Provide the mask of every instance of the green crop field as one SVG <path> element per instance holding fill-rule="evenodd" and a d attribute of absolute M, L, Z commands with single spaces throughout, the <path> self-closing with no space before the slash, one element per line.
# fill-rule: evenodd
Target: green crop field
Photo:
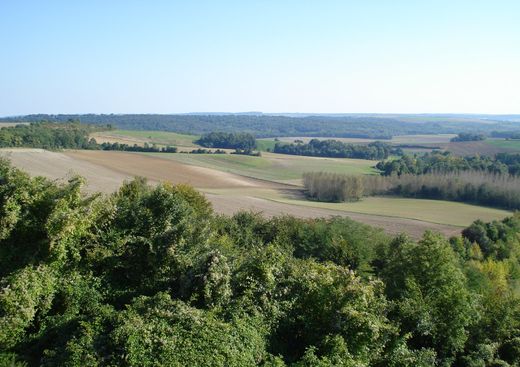
<path fill-rule="evenodd" d="M 516 140 L 496 139 L 489 139 L 485 141 L 485 142 L 496 147 L 513 151 L 519 151 L 520 153 L 520 140 Z"/>
<path fill-rule="evenodd" d="M 257 157 L 229 154 L 224 155 L 200 154 L 183 154 L 175 153 L 171 154 L 157 153 L 145 153 L 163 158 L 172 159 L 187 164 L 205 167 L 255 178 L 283 182 L 300 180 L 303 173 L 313 171 L 321 171 L 352 174 L 371 174 L 376 172 L 373 166 L 378 162 L 374 161 L 356 159 L 324 158 L 281 155 L 282 154 L 263 153 L 261 157 Z"/>
<path fill-rule="evenodd" d="M 276 143 L 277 142 L 272 139 L 257 139 L 257 146 L 258 150 L 263 151 L 267 151 L 268 149 L 272 151 L 273 150 Z"/>
<path fill-rule="evenodd" d="M 126 143 L 130 140 L 134 140 L 142 143 L 146 142 L 151 144 L 181 146 L 186 147 L 198 146 L 192 142 L 198 138 L 198 136 L 194 135 L 181 134 L 163 131 L 131 130 L 115 130 L 113 131 L 109 131 L 93 134 L 97 137 L 104 138 L 107 140 L 119 140 Z"/>
<path fill-rule="evenodd" d="M 509 211 L 473 205 L 463 203 L 435 200 L 383 197 L 369 197 L 357 202 L 347 203 L 329 203 L 310 201 L 304 199 L 298 200 L 280 197 L 271 197 L 270 199 L 275 201 L 300 205 L 302 206 L 322 208 L 358 213 L 382 216 L 412 219 L 433 223 L 451 225 L 463 227 L 468 226 L 477 218 L 487 221 L 504 218 L 511 215 Z"/>

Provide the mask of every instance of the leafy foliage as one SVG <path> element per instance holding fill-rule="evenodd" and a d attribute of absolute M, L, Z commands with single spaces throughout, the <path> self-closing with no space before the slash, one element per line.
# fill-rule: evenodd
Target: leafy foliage
<path fill-rule="evenodd" d="M 110 129 L 110 126 L 103 126 L 83 125 L 76 121 L 71 120 L 66 123 L 61 124 L 42 122 L 36 122 L 29 125 L 19 125 L 11 127 L 4 127 L 0 129 L 0 147 L 26 147 L 50 149 L 60 149 L 64 148 L 81 149 L 95 149 L 97 145 L 94 140 L 88 139 L 91 132 Z"/>
<path fill-rule="evenodd" d="M 78 119 L 84 123 L 99 124 L 103 125 L 110 124 L 121 129 L 132 130 L 159 130 L 200 135 L 215 131 L 230 133 L 241 132 L 249 133 L 257 137 L 303 136 L 368 138 L 377 139 L 390 139 L 396 135 L 429 134 L 455 134 L 461 132 L 489 132 L 497 130 L 518 131 L 517 116 L 492 115 L 397 115 L 341 114 L 337 115 L 323 114 L 306 115 L 292 114 L 264 114 L 255 112 L 239 114 L 194 114 L 172 115 L 142 114 L 117 114 L 47 115 L 43 114 L 1 118 L 0 121 L 11 122 L 35 122 L 43 120 L 55 122 L 65 122 L 69 119 Z"/>
<path fill-rule="evenodd" d="M 198 144 L 205 147 L 212 148 L 221 148 L 234 149 L 246 151 L 253 151 L 256 147 L 256 141 L 253 135 L 246 133 L 231 133 L 215 132 L 211 132 L 200 137 L 196 142 Z"/>
<path fill-rule="evenodd" d="M 520 209 L 520 182 L 518 178 L 520 171 L 520 154 L 504 153 L 497 154 L 496 157 L 482 157 L 478 156 L 466 157 L 455 156 L 448 152 L 434 152 L 419 156 L 405 155 L 399 159 L 379 162 L 376 166 L 381 172 L 384 179 L 372 177 L 364 179 L 365 195 L 382 194 L 459 201 L 510 209 Z"/>
<path fill-rule="evenodd" d="M 267 219 L 256 213 L 241 212 L 231 217 L 215 215 L 205 198 L 189 186 L 163 184 L 151 188 L 142 178 L 125 183 L 116 194 L 86 196 L 81 190 L 83 179 L 74 178 L 62 186 L 42 178 L 32 178 L 1 161 L 0 174 L 0 365 L 65 366 L 298 366 L 465 366 L 518 365 L 520 361 L 520 303 L 518 298 L 520 239 L 520 215 L 492 223 L 476 222 L 460 236 L 448 240 L 428 232 L 418 244 L 402 235 L 392 240 L 378 230 L 344 218 L 303 220 L 288 216 Z"/>
<path fill-rule="evenodd" d="M 308 194 L 310 197 L 320 201 L 338 202 L 353 201 L 357 201 L 361 199 L 364 193 L 363 180 L 362 176 L 346 175 L 323 172 L 310 172 L 303 175 L 303 182 Z"/>
<path fill-rule="evenodd" d="M 469 133 L 460 133 L 455 137 L 450 140 L 451 142 L 455 142 L 474 141 L 481 141 L 486 139 L 486 136 L 483 134 L 477 134 L 471 133 L 467 132 Z"/>
<path fill-rule="evenodd" d="M 142 146 L 135 144 L 132 146 L 125 144 L 116 142 L 114 143 L 110 143 L 104 142 L 97 147 L 102 150 L 110 150 L 125 151 L 144 152 L 167 153 L 173 153 L 177 152 L 177 148 L 169 146 L 165 147 L 158 147 L 154 144 L 150 145 L 146 143 Z"/>
<path fill-rule="evenodd" d="M 504 174 L 493 174 L 476 171 L 464 171 L 462 172 L 430 173 L 419 175 L 407 174 L 388 176 L 359 176 L 318 172 L 308 172 L 303 175 L 304 186 L 309 197 L 316 200 L 334 202 L 359 201 L 363 196 L 386 195 L 395 195 L 404 197 L 465 202 L 507 209 L 520 209 L 520 177 Z"/>
<path fill-rule="evenodd" d="M 432 173 L 442 173 L 466 171 L 483 171 L 494 174 L 504 174 L 508 172 L 508 166 L 507 162 L 508 154 L 500 155 L 498 160 L 491 157 L 483 157 L 479 156 L 465 157 L 456 156 L 448 152 L 433 152 L 422 155 L 405 155 L 398 159 L 379 162 L 376 166 L 381 172 L 382 175 L 386 176 L 408 174 L 418 175 Z"/>
<path fill-rule="evenodd" d="M 296 155 L 328 157 L 347 158 L 353 158 L 377 160 L 386 159 L 391 154 L 401 154 L 401 150 L 394 148 L 388 144 L 380 142 L 375 142 L 364 145 L 347 144 L 337 140 L 326 140 L 312 139 L 307 144 L 302 142 L 294 144 L 282 143 L 276 143 L 273 151 L 276 153 Z"/>
<path fill-rule="evenodd" d="M 101 126 L 80 124 L 78 120 L 70 120 L 65 123 L 36 122 L 29 125 L 19 125 L 11 127 L 5 127 L 0 129 L 0 148 L 9 147 L 25 147 L 49 149 L 94 149 L 145 152 L 156 152 L 173 153 L 178 150 L 174 147 L 164 147 L 160 148 L 154 145 L 150 146 L 147 142 L 143 146 L 122 144 L 118 143 L 106 143 L 98 144 L 95 139 L 89 138 L 89 134 L 96 131 L 111 130 L 111 125 Z"/>

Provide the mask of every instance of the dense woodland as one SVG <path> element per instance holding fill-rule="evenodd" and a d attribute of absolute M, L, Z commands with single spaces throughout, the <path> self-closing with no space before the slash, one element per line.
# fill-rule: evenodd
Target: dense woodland
<path fill-rule="evenodd" d="M 253 135 L 246 133 L 232 133 L 214 132 L 210 132 L 212 133 L 202 135 L 199 139 L 194 142 L 204 147 L 211 148 L 236 149 L 242 151 L 250 152 L 257 148 L 255 137 Z"/>
<path fill-rule="evenodd" d="M 304 186 L 309 197 L 317 200 L 335 202 L 360 200 L 363 196 L 384 195 L 393 195 L 405 197 L 456 201 L 520 211 L 520 154 L 502 153 L 493 158 L 476 156 L 472 157 L 460 157 L 447 153 L 440 153 L 436 152 L 419 156 L 412 156 L 406 155 L 398 159 L 378 163 L 375 167 L 381 170 L 381 175 L 369 175 L 354 177 L 349 175 L 318 172 L 311 172 L 304 174 Z"/>
<path fill-rule="evenodd" d="M 399 176 L 367 176 L 363 177 L 364 196 L 381 195 L 395 195 L 405 197 L 455 201 L 463 202 L 512 210 L 520 210 L 520 177 L 503 174 L 496 174 L 479 171 L 464 171 L 460 172 L 432 173 L 421 175 L 406 174 Z"/>
<path fill-rule="evenodd" d="M 482 171 L 464 171 L 460 172 L 430 173 L 421 175 L 405 174 L 398 176 L 383 176 L 371 175 L 359 176 L 320 172 L 308 172 L 303 175 L 304 186 L 309 197 L 319 201 L 335 202 L 358 201 L 364 196 L 385 195 L 394 195 L 404 197 L 466 202 L 469 203 L 513 210 L 520 210 L 520 178 L 516 176 L 486 173 Z"/>
<path fill-rule="evenodd" d="M 70 115 L 34 115 L 0 118 L 0 122 L 37 122 L 43 120 L 55 122 L 65 122 L 71 119 L 78 119 L 83 123 L 106 125 L 110 124 L 120 129 L 135 130 L 159 130 L 200 135 L 216 131 L 231 133 L 240 132 L 250 133 L 257 137 L 304 136 L 369 138 L 378 139 L 389 139 L 394 135 L 451 133 L 456 134 L 460 132 L 487 133 L 494 131 L 513 131 L 520 132 L 520 124 L 518 124 L 518 116 L 436 115 L 365 115 L 361 114 L 347 115 L 309 115 L 289 114 L 273 115 L 257 113 L 249 114 L 201 114 L 169 115 L 147 114 L 98 115 L 94 114 Z"/>
<path fill-rule="evenodd" d="M 142 180 L 129 181 L 110 197 L 81 195 L 82 179 L 78 177 L 61 186 L 42 178 L 32 178 L 4 162 L 0 163 L 0 364 L 15 366 L 159 366 L 378 366 L 512 366 L 520 364 L 519 239 L 520 215 L 497 223 L 475 222 L 462 236 L 449 239 L 428 232 L 418 243 L 405 236 L 388 237 L 379 230 L 343 218 L 304 220 L 288 217 L 265 218 L 245 211 L 231 217 L 215 215 L 205 198 L 187 186 L 160 185 L 152 188 Z"/>
<path fill-rule="evenodd" d="M 504 174 L 508 173 L 514 175 L 520 173 L 520 154 L 516 153 L 502 153 L 498 154 L 494 157 L 482 156 L 473 156 L 463 157 L 454 155 L 449 152 L 433 152 L 422 155 L 405 155 L 397 159 L 380 162 L 375 166 L 386 176 L 393 175 L 412 174 L 416 175 L 439 172 L 442 173 L 472 170 L 477 171 L 483 171 L 495 174 Z"/>
<path fill-rule="evenodd" d="M 312 139 L 307 143 L 300 142 L 296 143 L 285 143 L 277 142 L 273 151 L 276 153 L 307 156 L 346 158 L 352 158 L 376 160 L 380 160 L 388 158 L 392 154 L 402 154 L 402 149 L 395 148 L 388 144 L 377 141 L 366 145 L 350 144 L 331 139 L 327 140 Z"/>
<path fill-rule="evenodd" d="M 520 176 L 520 153 L 498 153 L 495 157 L 497 161 L 502 163 L 505 164 L 508 168 L 508 172 L 512 175 Z"/>
<path fill-rule="evenodd" d="M 459 133 L 457 136 L 451 139 L 451 142 L 455 142 L 474 141 L 481 141 L 486 139 L 486 137 L 484 134 L 466 133 Z"/>
<path fill-rule="evenodd" d="M 150 152 L 173 153 L 178 150 L 173 146 L 160 147 L 146 143 L 142 146 L 136 144 L 132 145 L 117 143 L 106 143 L 98 144 L 95 139 L 88 137 L 92 132 L 109 130 L 113 128 L 109 125 L 105 126 L 90 125 L 80 124 L 79 121 L 69 121 L 65 123 L 52 123 L 46 122 L 32 123 L 28 125 L 20 125 L 9 127 L 0 128 L 0 148 L 13 147 L 23 147 L 49 149 L 68 149 L 109 150 L 144 152 Z"/>
<path fill-rule="evenodd" d="M 80 124 L 78 121 L 69 121 L 63 124 L 49 123 L 32 123 L 28 125 L 19 125 L 11 127 L 5 127 L 0 129 L 0 147 L 27 147 L 49 149 L 61 149 L 65 148 L 78 149 L 97 149 L 97 144 L 94 139 L 89 139 L 89 134 L 96 131 L 109 130 L 111 126 L 100 126 Z"/>

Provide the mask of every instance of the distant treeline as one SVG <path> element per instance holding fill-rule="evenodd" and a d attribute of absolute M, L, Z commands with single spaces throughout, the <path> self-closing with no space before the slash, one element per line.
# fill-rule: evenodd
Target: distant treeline
<path fill-rule="evenodd" d="M 520 139 L 520 132 L 516 131 L 494 131 L 491 133 L 491 137 L 499 138 L 512 139 Z"/>
<path fill-rule="evenodd" d="M 421 155 L 405 155 L 398 159 L 380 162 L 376 166 L 385 176 L 394 175 L 413 174 L 417 175 L 436 172 L 449 172 L 473 170 L 480 171 L 484 171 L 495 174 L 508 174 L 516 175 L 520 173 L 520 154 L 514 153 L 502 153 L 498 154 L 494 157 L 480 156 L 474 156 L 464 157 L 456 156 L 448 152 L 434 152 Z"/>
<path fill-rule="evenodd" d="M 402 154 L 402 149 L 395 148 L 388 144 L 380 142 L 375 142 L 364 145 L 347 144 L 337 140 L 325 140 L 313 139 L 306 143 L 276 143 L 273 151 L 276 153 L 307 156 L 329 157 L 346 158 L 355 158 L 362 159 L 379 160 L 388 158 L 390 154 Z"/>
<path fill-rule="evenodd" d="M 398 176 L 354 176 L 316 172 L 304 174 L 304 185 L 310 197 L 322 201 L 336 202 L 341 201 L 356 201 L 364 196 L 383 195 L 393 195 L 405 197 L 457 201 L 515 210 L 520 209 L 520 178 L 506 174 L 494 174 L 482 171 L 465 171 L 463 172 L 429 173 L 421 175 L 405 174 Z"/>
<path fill-rule="evenodd" d="M 472 141 L 481 141 L 486 139 L 486 137 L 484 134 L 466 133 L 460 133 L 449 141 L 453 142 L 457 142 Z"/>
<path fill-rule="evenodd" d="M 0 147 L 4 148 L 9 147 L 25 147 L 49 149 L 61 149 L 65 148 L 76 149 L 97 149 L 96 141 L 88 138 L 90 133 L 97 131 L 109 130 L 112 127 L 104 125 L 102 126 L 87 125 L 81 124 L 76 121 L 71 121 L 62 124 L 50 123 L 32 123 L 28 125 L 20 125 L 9 127 L 0 128 Z"/>
<path fill-rule="evenodd" d="M 210 132 L 212 133 L 202 135 L 201 138 L 194 142 L 204 147 L 211 148 L 236 149 L 243 151 L 250 152 L 254 150 L 257 146 L 255 138 L 253 135 L 246 133 L 234 133 L 214 132 Z"/>
<path fill-rule="evenodd" d="M 144 146 L 123 144 L 119 143 L 106 143 L 98 144 L 95 139 L 88 137 L 92 132 L 109 130 L 113 128 L 109 125 L 86 125 L 72 120 L 65 123 L 42 122 L 38 123 L 32 123 L 28 125 L 20 125 L 9 127 L 0 128 L 0 148 L 17 147 L 39 148 L 46 149 L 77 149 L 100 150 L 110 150 L 144 152 L 158 152 L 173 153 L 178 150 L 174 147 L 159 147 L 145 143 Z"/>
<path fill-rule="evenodd" d="M 185 153 L 192 154 L 227 154 L 226 151 L 219 149 L 213 151 L 209 149 L 205 149 L 199 148 L 198 149 L 194 149 L 189 152 L 185 152 Z"/>
<path fill-rule="evenodd" d="M 115 142 L 116 143 L 109 143 L 105 142 L 92 149 L 98 149 L 110 151 L 112 150 L 121 151 L 146 152 L 167 153 L 177 153 L 177 148 L 171 146 L 163 147 L 159 147 L 155 145 L 150 145 L 146 143 L 142 146 L 135 144 L 132 146 Z"/>
<path fill-rule="evenodd" d="M 246 132 L 258 137 L 304 136 L 365 138 L 378 139 L 390 139 L 396 135 L 449 133 L 454 134 L 461 132 L 482 133 L 501 130 L 520 131 L 519 125 L 509 121 L 497 121 L 485 120 L 486 124 L 475 122 L 475 117 L 470 121 L 465 120 L 463 116 L 457 117 L 445 115 L 434 118 L 427 116 L 411 116 L 343 115 L 278 115 L 256 114 L 219 114 L 169 115 L 147 114 L 107 115 L 83 114 L 81 115 L 32 115 L 16 117 L 0 118 L 3 122 L 34 122 L 45 120 L 56 122 L 65 122 L 69 119 L 78 119 L 83 123 L 100 124 L 104 125 L 109 124 L 121 129 L 134 130 L 159 130 L 200 135 L 216 131 L 232 133 L 237 132 Z"/>

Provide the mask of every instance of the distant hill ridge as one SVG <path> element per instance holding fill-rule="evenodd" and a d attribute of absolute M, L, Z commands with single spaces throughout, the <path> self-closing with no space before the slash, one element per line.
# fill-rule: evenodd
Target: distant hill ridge
<path fill-rule="evenodd" d="M 36 122 L 44 120 L 52 122 L 65 122 L 71 119 L 79 119 L 82 123 L 99 124 L 110 124 L 120 129 L 137 130 L 158 130 L 192 134 L 202 134 L 214 131 L 229 132 L 247 132 L 259 137 L 296 136 L 346 137 L 384 139 L 388 139 L 396 135 L 454 133 L 467 132 L 488 134 L 494 131 L 520 131 L 520 115 L 451 115 L 447 114 L 437 115 L 351 114 L 299 114 L 295 113 L 271 114 L 256 112 L 234 113 L 216 113 L 162 114 L 38 114 L 0 118 L 0 122 Z"/>

